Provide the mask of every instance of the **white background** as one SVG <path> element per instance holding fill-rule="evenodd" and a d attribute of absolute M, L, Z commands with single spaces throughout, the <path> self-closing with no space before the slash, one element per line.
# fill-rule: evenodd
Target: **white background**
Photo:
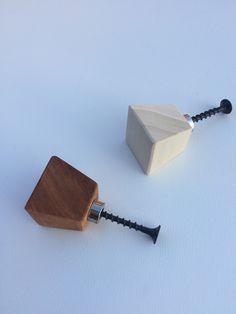
<path fill-rule="evenodd" d="M 229 98 L 234 104 L 236 100 L 236 1 L 199 0 L 135 1 L 56 0 L 32 1 L 0 0 L 0 215 L 0 314 L 111 314 L 132 313 L 163 314 L 236 314 L 236 205 L 235 199 L 236 149 L 236 110 L 229 116 L 219 115 L 196 125 L 186 152 L 152 176 L 145 176 L 124 141 L 128 104 L 174 103 L 185 113 L 195 114 L 217 105 L 222 98 Z M 100 198 L 105 201 L 107 210 L 151 227 L 163 225 L 156 246 L 142 234 L 103 220 L 97 225 L 91 223 L 85 232 L 50 229 L 37 225 L 23 208 L 51 155 L 59 156 L 98 182 L 100 189 Z"/>

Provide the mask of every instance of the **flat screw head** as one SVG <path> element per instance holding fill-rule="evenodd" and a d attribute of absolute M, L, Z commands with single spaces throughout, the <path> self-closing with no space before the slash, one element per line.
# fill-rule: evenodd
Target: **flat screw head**
<path fill-rule="evenodd" d="M 153 236 L 152 237 L 154 245 L 155 244 L 159 234 L 161 226 L 159 224 L 159 226 L 153 229 Z"/>
<path fill-rule="evenodd" d="M 232 105 L 230 101 L 227 99 L 223 99 L 222 101 L 221 99 L 220 106 L 221 110 L 220 111 L 226 114 L 227 114 L 231 113 L 232 109 Z"/>

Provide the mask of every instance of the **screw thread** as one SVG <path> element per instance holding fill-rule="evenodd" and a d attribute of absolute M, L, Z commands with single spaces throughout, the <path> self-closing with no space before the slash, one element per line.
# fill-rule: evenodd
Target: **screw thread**
<path fill-rule="evenodd" d="M 206 119 L 212 116 L 212 115 L 216 115 L 215 114 L 220 112 L 220 107 L 216 107 L 218 108 L 213 108 L 201 113 L 194 116 L 192 116 L 193 123 L 194 122 L 198 122 L 200 120 Z"/>
<path fill-rule="evenodd" d="M 150 236 L 153 240 L 154 244 L 156 243 L 156 240 L 158 236 L 160 229 L 161 225 L 156 228 L 148 228 L 144 226 L 131 221 L 124 218 L 120 218 L 118 215 L 114 215 L 103 210 L 100 217 L 102 217 L 113 222 L 116 222 L 117 224 L 121 224 L 125 227 L 129 227 L 131 229 L 142 232 Z"/>

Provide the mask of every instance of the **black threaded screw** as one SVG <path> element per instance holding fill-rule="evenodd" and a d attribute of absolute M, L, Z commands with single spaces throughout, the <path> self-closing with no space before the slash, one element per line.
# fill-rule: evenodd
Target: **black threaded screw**
<path fill-rule="evenodd" d="M 224 99 L 220 102 L 220 106 L 215 108 L 213 108 L 209 110 L 199 114 L 191 117 L 193 122 L 198 122 L 200 120 L 206 119 L 211 116 L 216 114 L 217 113 L 221 112 L 227 114 L 231 113 L 232 109 L 232 105 L 230 101 L 228 99 Z"/>
<path fill-rule="evenodd" d="M 148 235 L 152 238 L 154 244 L 155 244 L 161 227 L 160 224 L 158 227 L 154 228 L 149 228 L 142 225 L 137 224 L 136 222 L 132 222 L 123 218 L 121 218 L 110 213 L 105 212 L 107 211 L 102 210 L 100 218 L 101 217 L 102 217 L 118 224 L 121 224 L 130 228 L 131 229 L 135 229 L 136 231 L 140 231 Z"/>

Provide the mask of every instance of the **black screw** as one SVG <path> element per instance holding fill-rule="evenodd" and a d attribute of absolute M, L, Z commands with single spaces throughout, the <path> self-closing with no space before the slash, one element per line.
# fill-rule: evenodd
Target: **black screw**
<path fill-rule="evenodd" d="M 136 231 L 140 231 L 148 235 L 152 238 L 154 244 L 155 244 L 161 227 L 160 224 L 158 227 L 154 228 L 149 228 L 142 225 L 137 224 L 136 222 L 132 222 L 123 218 L 121 218 L 110 213 L 105 212 L 107 211 L 102 210 L 100 218 L 101 217 L 110 220 L 113 222 L 115 221 L 117 224 L 121 224 L 130 228 L 131 229 L 135 229 Z"/>
<path fill-rule="evenodd" d="M 220 105 L 219 107 L 213 108 L 209 110 L 199 114 L 191 117 L 191 118 L 193 122 L 197 122 L 200 120 L 206 119 L 211 116 L 214 115 L 219 112 L 227 114 L 231 113 L 232 109 L 232 105 L 230 101 L 227 99 L 223 99 L 222 101 L 221 99 Z"/>

